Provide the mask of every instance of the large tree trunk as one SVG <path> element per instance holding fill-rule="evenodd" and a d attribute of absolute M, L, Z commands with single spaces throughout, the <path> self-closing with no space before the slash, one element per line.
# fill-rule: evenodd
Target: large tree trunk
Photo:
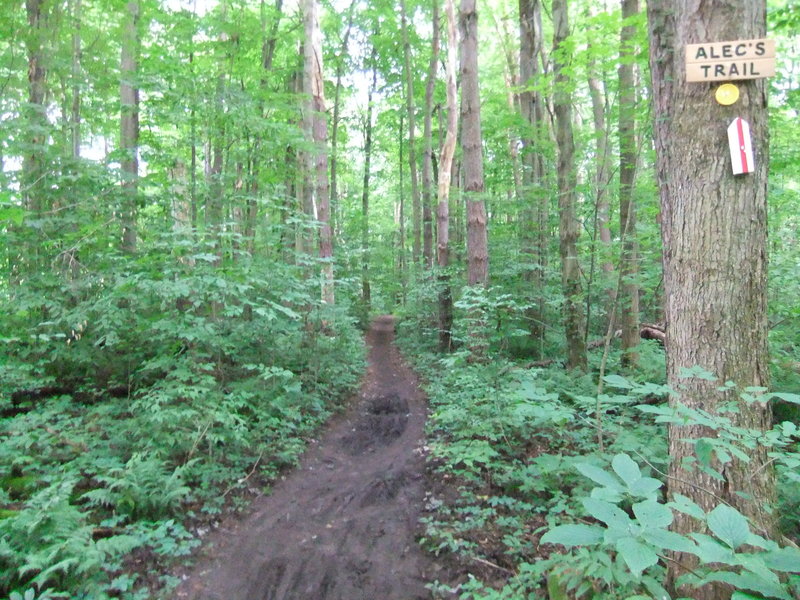
<path fill-rule="evenodd" d="M 123 181 L 122 204 L 120 217 L 122 229 L 121 247 L 124 252 L 131 253 L 136 251 L 137 237 L 136 223 L 137 215 L 139 110 L 139 93 L 137 81 L 138 71 L 139 40 L 138 23 L 140 12 L 138 0 L 130 0 L 126 6 L 127 13 L 121 49 L 121 71 L 120 90 L 121 112 L 120 147 L 125 157 L 120 161 Z"/>
<path fill-rule="evenodd" d="M 636 94 L 634 77 L 635 71 L 634 57 L 636 50 L 633 45 L 636 34 L 636 26 L 629 23 L 623 25 L 620 38 L 620 64 L 618 70 L 619 90 L 619 119 L 618 123 L 620 154 L 619 170 L 620 232 L 622 247 L 620 266 L 622 280 L 618 302 L 622 335 L 623 365 L 634 366 L 638 360 L 637 348 L 640 340 L 639 327 L 639 289 L 635 279 L 638 272 L 638 247 L 636 235 L 636 209 L 633 197 L 633 190 L 636 174 L 638 158 L 636 138 Z M 639 0 L 622 0 L 622 16 L 625 21 L 632 18 L 639 13 Z"/>
<path fill-rule="evenodd" d="M 439 343 L 440 351 L 448 351 L 451 347 L 451 333 L 453 317 L 452 294 L 448 275 L 446 270 L 449 265 L 449 196 L 458 125 L 458 117 L 456 76 L 458 43 L 454 0 L 445 0 L 445 10 L 447 18 L 448 38 L 446 69 L 447 118 L 446 131 L 441 151 L 439 163 L 437 224 L 438 228 L 437 253 L 437 261 L 440 273 L 439 277 L 441 287 L 439 295 Z"/>
<path fill-rule="evenodd" d="M 725 403 L 736 402 L 739 412 L 725 415 L 741 427 L 763 430 L 770 426 L 770 406 L 740 401 L 738 392 L 749 386 L 769 386 L 766 305 L 766 213 L 768 152 L 766 80 L 740 81 L 740 102 L 726 108 L 713 102 L 711 85 L 685 82 L 684 51 L 686 44 L 723 40 L 761 38 L 766 34 L 764 1 L 731 3 L 715 0 L 698 5 L 687 0 L 652 0 L 648 3 L 658 180 L 660 188 L 665 292 L 667 369 L 669 384 L 680 394 L 669 402 L 714 412 Z M 720 468 L 725 481 L 720 481 L 695 468 L 690 473 L 682 468 L 685 459 L 694 454 L 691 439 L 714 436 L 714 432 L 698 425 L 669 426 L 670 464 L 669 494 L 685 494 L 706 510 L 716 506 L 719 496 L 755 520 L 769 534 L 774 519 L 764 511 L 774 501 L 774 480 L 764 446 L 750 450 L 748 465 L 736 459 Z M 755 172 L 734 177 L 729 159 L 727 127 L 736 116 L 750 122 L 755 160 Z M 682 370 L 698 366 L 714 374 L 718 380 L 682 376 Z M 700 526 L 682 514 L 677 516 L 673 528 L 682 533 Z M 708 588 L 691 592 L 693 598 L 719 598 L 718 590 Z M 721 391 L 721 382 L 733 381 L 738 388 Z M 673 576 L 681 574 L 676 562 L 669 565 Z"/>
<path fill-rule="evenodd" d="M 543 59 L 543 41 L 540 0 L 519 0 L 520 24 L 520 59 L 519 76 L 522 87 L 519 98 L 521 114 L 528 124 L 527 131 L 522 137 L 522 184 L 526 197 L 521 226 L 521 250 L 526 266 L 523 273 L 532 295 L 532 307 L 526 311 L 531 339 L 537 357 L 541 357 L 544 338 L 544 272 L 547 262 L 549 199 L 545 191 L 545 173 L 543 145 L 548 138 L 543 99 L 538 91 L 533 88 L 540 74 L 539 64 Z"/>
<path fill-rule="evenodd" d="M 440 46 L 439 23 L 440 17 L 439 0 L 432 0 L 433 15 L 432 19 L 433 29 L 431 48 L 431 57 L 426 85 L 425 98 L 423 168 L 422 176 L 423 190 L 423 257 L 425 265 L 428 269 L 432 268 L 433 258 L 432 189 L 433 185 L 432 176 L 433 151 L 432 144 L 432 125 L 433 97 L 437 72 Z"/>
<path fill-rule="evenodd" d="M 564 306 L 563 310 L 567 351 L 567 369 L 587 370 L 587 362 L 583 315 L 580 302 L 581 291 L 580 268 L 577 253 L 577 242 L 579 231 L 576 209 L 576 167 L 574 163 L 574 143 L 572 123 L 571 97 L 567 89 L 569 82 L 562 47 L 569 34 L 568 8 L 566 0 L 553 0 L 552 11 L 554 24 L 555 88 L 554 110 L 557 124 L 556 134 L 558 149 L 559 229 L 560 252 L 562 269 L 562 285 L 564 297 Z"/>
<path fill-rule="evenodd" d="M 413 88 L 414 76 L 411 63 L 411 54 L 408 30 L 407 13 L 405 0 L 400 0 L 401 21 L 404 55 L 404 70 L 406 81 L 406 103 L 408 124 L 408 158 L 410 170 L 412 211 L 412 260 L 414 265 L 419 264 L 421 245 L 421 220 L 420 199 L 418 182 L 415 131 L 415 112 Z"/>
<path fill-rule="evenodd" d="M 316 218 L 320 225 L 319 234 L 319 254 L 322 264 L 322 301 L 329 304 L 334 304 L 334 280 L 332 250 L 332 234 L 330 224 L 330 201 L 328 171 L 327 128 L 327 121 L 324 92 L 322 42 L 319 20 L 319 6 L 317 0 L 306 0 L 305 25 L 306 38 L 305 51 L 305 80 L 308 86 L 306 93 L 310 94 L 310 107 L 311 131 L 314 148 L 309 166 L 314 174 L 313 179 L 312 202 L 316 207 Z"/>
<path fill-rule="evenodd" d="M 463 167 L 465 178 L 464 191 L 466 196 L 467 216 L 468 279 L 469 285 L 485 285 L 488 278 L 488 259 L 485 203 L 483 197 L 484 187 L 479 88 L 478 87 L 478 58 L 477 19 L 476 0 L 462 0 L 460 12 L 461 44 L 461 74 L 462 96 L 461 100 Z"/>
<path fill-rule="evenodd" d="M 466 200 L 468 284 L 472 286 L 486 286 L 488 279 L 488 260 L 487 217 L 484 198 L 484 182 L 478 77 L 478 17 L 475 0 L 461 0 L 460 13 L 461 48 L 461 82 L 462 154 L 464 181 L 463 189 Z M 469 336 L 469 345 L 474 358 L 480 358 L 485 353 L 486 343 L 483 324 L 485 318 L 482 309 L 476 309 L 471 316 L 472 330 Z"/>

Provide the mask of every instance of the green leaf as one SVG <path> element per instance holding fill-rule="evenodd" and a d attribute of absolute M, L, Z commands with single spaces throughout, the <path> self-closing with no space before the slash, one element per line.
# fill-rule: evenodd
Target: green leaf
<path fill-rule="evenodd" d="M 590 496 L 596 499 L 605 501 L 614 504 L 621 502 L 624 498 L 623 494 L 619 491 L 617 491 L 608 487 L 596 487 L 592 489 Z"/>
<path fill-rule="evenodd" d="M 736 590 L 731 596 L 731 600 L 764 600 L 762 595 L 755 595 L 745 592 L 740 591 Z"/>
<path fill-rule="evenodd" d="M 708 514 L 707 523 L 711 531 L 721 540 L 734 549 L 745 543 L 750 535 L 750 530 L 747 520 L 739 511 L 725 504 L 720 504 Z"/>
<path fill-rule="evenodd" d="M 695 445 L 695 452 L 699 461 L 706 466 L 710 466 L 713 457 L 714 445 L 706 438 L 699 438 Z"/>
<path fill-rule="evenodd" d="M 588 514 L 594 518 L 605 523 L 611 528 L 624 528 L 626 532 L 633 523 L 625 512 L 615 505 L 593 498 L 584 498 L 582 502 Z"/>
<path fill-rule="evenodd" d="M 633 510 L 634 514 L 641 524 L 646 528 L 666 528 L 673 522 L 673 513 L 668 507 L 655 501 L 644 501 L 633 505 Z"/>
<path fill-rule="evenodd" d="M 622 453 L 616 455 L 612 461 L 612 467 L 619 477 L 629 486 L 637 481 L 642 477 L 640 469 L 637 463 L 631 459 L 629 455 Z"/>
<path fill-rule="evenodd" d="M 616 545 L 616 549 L 632 573 L 638 578 L 644 570 L 658 562 L 658 556 L 651 547 L 631 537 L 627 537 L 619 540 Z"/>
<path fill-rule="evenodd" d="M 610 375 L 607 375 L 603 378 L 604 382 L 613 387 L 624 389 L 634 389 L 635 386 L 625 378 L 619 375 L 614 374 Z"/>
<path fill-rule="evenodd" d="M 796 404 L 800 404 L 800 394 L 796 394 L 781 392 L 777 393 L 772 393 L 771 396 L 782 400 L 787 402 Z"/>
<path fill-rule="evenodd" d="M 580 463 L 575 465 L 576 469 L 582 474 L 596 483 L 603 486 L 611 488 L 616 491 L 621 491 L 624 489 L 617 478 L 612 474 L 602 468 L 586 463 Z"/>
<path fill-rule="evenodd" d="M 776 571 L 787 572 L 800 573 L 800 550 L 792 547 L 786 547 L 761 554 L 768 567 Z"/>
<path fill-rule="evenodd" d="M 777 574 L 768 568 L 762 556 L 762 553 L 750 554 L 752 553 L 738 553 L 737 556 L 741 565 L 744 569 L 742 572 L 746 571 L 754 574 L 765 580 L 776 584 L 780 584 L 780 580 Z"/>
<path fill-rule="evenodd" d="M 13 207 L 0 207 L 0 222 L 9 221 L 19 227 L 24 221 L 25 212 L 24 208 L 12 206 Z"/>
<path fill-rule="evenodd" d="M 692 540 L 680 534 L 664 529 L 653 529 L 642 532 L 642 538 L 649 543 L 661 549 L 677 552 L 695 553 L 696 545 Z"/>
<path fill-rule="evenodd" d="M 663 485 L 661 481 L 650 477 L 643 477 L 629 486 L 629 494 L 639 497 L 644 497 L 649 498 Z"/>
<path fill-rule="evenodd" d="M 792 600 L 791 597 L 783 587 L 778 583 L 771 582 L 753 573 L 747 572 L 739 573 L 724 571 L 710 573 L 701 581 L 704 583 L 718 581 L 730 584 L 736 588 L 750 590 L 771 598 L 778 598 L 782 600 Z"/>
<path fill-rule="evenodd" d="M 737 565 L 733 550 L 721 544 L 715 539 L 708 535 L 696 533 L 691 533 L 691 538 L 695 540 L 697 546 L 694 552 L 700 559 L 704 563 L 720 563 L 730 565 Z"/>
<path fill-rule="evenodd" d="M 603 534 L 603 528 L 594 525 L 576 524 L 559 525 L 551 529 L 541 538 L 540 543 L 560 544 L 568 547 L 575 546 L 590 545 L 598 543 L 602 540 Z"/>
<path fill-rule="evenodd" d="M 711 372 L 706 370 L 699 366 L 694 366 L 690 368 L 681 367 L 679 371 L 679 378 L 683 379 L 690 378 L 696 378 L 709 381 L 716 381 L 717 379 Z"/>
<path fill-rule="evenodd" d="M 660 578 L 655 578 L 648 575 L 644 575 L 641 580 L 644 586 L 651 595 L 648 599 L 666 600 L 670 600 L 671 596 L 660 583 Z"/>

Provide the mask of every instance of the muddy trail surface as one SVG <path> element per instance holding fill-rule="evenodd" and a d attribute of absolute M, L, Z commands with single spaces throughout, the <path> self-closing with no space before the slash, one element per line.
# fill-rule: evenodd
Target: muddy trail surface
<path fill-rule="evenodd" d="M 415 376 L 403 361 L 393 343 L 394 321 L 387 316 L 376 319 L 367 335 L 370 365 L 359 395 L 343 415 L 335 418 L 318 440 L 311 445 L 297 469 L 276 485 L 271 495 L 256 499 L 250 514 L 231 529 L 215 532 L 205 556 L 176 593 L 176 600 L 412 600 L 431 597 L 424 584 L 438 567 L 416 544 L 424 498 L 424 459 L 422 450 L 425 404 Z"/>

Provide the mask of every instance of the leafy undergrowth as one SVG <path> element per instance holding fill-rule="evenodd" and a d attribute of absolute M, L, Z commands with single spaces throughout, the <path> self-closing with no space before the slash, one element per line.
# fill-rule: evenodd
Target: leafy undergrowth
<path fill-rule="evenodd" d="M 26 323 L 36 322 L 30 335 L 6 336 L 7 361 L 0 371 L 0 543 L 0 598 L 152 598 L 166 593 L 175 582 L 168 572 L 187 557 L 222 511 L 237 507 L 249 490 L 262 486 L 298 457 L 313 429 L 323 422 L 340 399 L 357 385 L 365 362 L 360 334 L 343 310 L 319 306 L 315 282 L 304 284 L 295 277 L 267 278 L 255 271 L 219 275 L 198 256 L 190 269 L 177 263 L 167 273 L 142 271 L 95 284 L 99 289 L 42 306 L 41 293 L 19 289 L 17 321 L 7 329 L 24 332 Z"/>
<path fill-rule="evenodd" d="M 667 468 L 666 424 L 672 420 L 705 422 L 718 432 L 697 449 L 698 468 L 711 471 L 714 457 L 724 463 L 731 455 L 745 456 L 754 443 L 767 445 L 778 471 L 781 502 L 779 514 L 790 515 L 800 489 L 797 426 L 786 421 L 758 439 L 735 427 L 724 415 L 713 417 L 699 410 L 674 414 L 664 400 L 669 391 L 662 383 L 635 382 L 616 375 L 605 376 L 605 392 L 597 396 L 597 383 L 588 376 L 570 376 L 559 368 L 524 368 L 496 357 L 482 364 L 471 364 L 466 353 L 439 355 L 424 351 L 412 327 L 400 325 L 401 339 L 427 383 L 431 412 L 429 423 L 431 459 L 435 482 L 428 503 L 434 514 L 426 520 L 425 546 L 433 553 L 448 556 L 459 564 L 462 581 L 431 584 L 435 597 L 468 599 L 581 598 L 638 599 L 670 597 L 664 587 L 666 561 L 670 551 L 690 552 L 699 558 L 702 566 L 680 583 L 693 585 L 721 580 L 737 588 L 737 599 L 790 598 L 800 590 L 800 554 L 795 547 L 781 547 L 757 535 L 744 516 L 724 504 L 707 513 L 685 498 L 667 504 L 664 485 Z M 675 513 L 688 513 L 707 525 L 706 534 L 677 535 L 668 530 Z M 797 522 L 784 522 L 786 534 L 797 536 Z M 797 403 L 800 397 L 783 393 L 782 399 Z M 690 376 L 711 376 L 697 371 Z"/>

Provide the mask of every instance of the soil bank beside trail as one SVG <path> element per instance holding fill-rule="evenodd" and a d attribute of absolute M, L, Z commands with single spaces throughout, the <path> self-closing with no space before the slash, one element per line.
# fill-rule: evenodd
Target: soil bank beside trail
<path fill-rule="evenodd" d="M 391 316 L 377 317 L 368 333 L 369 365 L 362 389 L 345 414 L 335 419 L 305 454 L 298 468 L 276 485 L 271 495 L 256 499 L 249 515 L 231 530 L 215 532 L 210 541 L 214 544 L 189 578 L 176 592 L 175 600 L 415 600 L 431 597 L 424 585 L 435 566 L 415 542 L 424 500 L 424 458 L 422 450 L 426 409 L 416 376 L 404 363 L 394 344 L 394 322 Z"/>

